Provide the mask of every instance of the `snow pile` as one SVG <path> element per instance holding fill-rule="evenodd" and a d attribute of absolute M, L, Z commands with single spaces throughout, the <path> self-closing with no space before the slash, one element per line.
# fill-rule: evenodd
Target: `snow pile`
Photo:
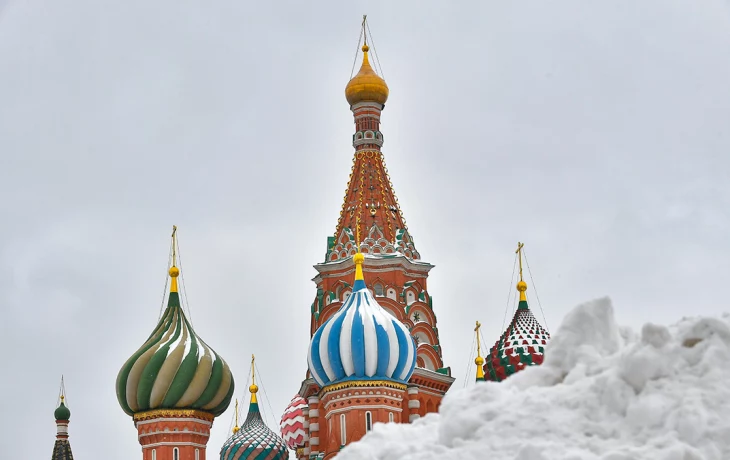
<path fill-rule="evenodd" d="M 730 317 L 685 319 L 671 328 L 646 323 L 640 334 L 616 325 L 610 299 L 605 298 L 578 306 L 568 315 L 548 346 L 543 366 L 529 368 L 501 383 L 486 383 L 450 393 L 442 403 L 440 414 L 430 414 L 411 425 L 378 424 L 362 441 L 349 446 L 338 456 L 338 460 L 478 459 L 511 460 L 713 460 L 730 459 Z"/>

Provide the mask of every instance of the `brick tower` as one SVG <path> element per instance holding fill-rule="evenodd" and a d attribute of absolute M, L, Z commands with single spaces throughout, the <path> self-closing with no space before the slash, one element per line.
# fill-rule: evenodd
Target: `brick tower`
<path fill-rule="evenodd" d="M 298 451 L 299 458 L 331 458 L 344 445 L 357 440 L 377 422 L 408 423 L 428 413 L 437 411 L 442 398 L 453 382 L 449 368 L 444 366 L 435 313 L 427 285 L 428 273 L 434 266 L 422 260 L 408 229 L 390 179 L 381 150 L 384 140 L 380 127 L 380 118 L 389 93 L 387 84 L 370 65 L 366 23 L 363 19 L 362 65 L 358 73 L 346 86 L 345 94 L 355 121 L 353 164 L 334 236 L 328 238 L 325 262 L 315 265 L 317 293 L 311 308 L 310 334 L 316 339 L 318 330 L 346 306 L 348 299 L 355 294 L 353 281 L 356 265 L 352 258 L 358 253 L 362 254 L 363 283 L 378 306 L 404 326 L 415 347 L 415 369 L 406 381 L 399 383 L 397 378 L 382 380 L 386 383 L 374 390 L 372 381 L 351 376 L 345 381 L 313 377 L 311 369 L 298 394 L 308 401 L 307 421 L 308 431 L 305 447 Z M 357 405 L 372 406 L 374 410 L 351 411 L 345 414 L 336 401 L 346 398 L 348 404 L 354 403 L 353 395 L 374 395 L 367 398 L 358 398 Z M 349 358 L 344 350 L 338 350 L 344 362 Z M 347 433 L 343 434 L 339 426 L 347 422 Z"/>
<path fill-rule="evenodd" d="M 155 329 L 144 344 L 127 361 L 118 374 L 116 385 L 118 401 L 124 412 L 133 417 L 142 451 L 142 460 L 205 460 L 207 443 L 214 418 L 224 412 L 230 403 L 234 389 L 233 376 L 226 362 L 196 334 L 181 307 L 177 281 L 180 271 L 176 264 L 176 228 L 172 230 L 172 265 L 169 271 L 171 281 L 168 305 Z"/>

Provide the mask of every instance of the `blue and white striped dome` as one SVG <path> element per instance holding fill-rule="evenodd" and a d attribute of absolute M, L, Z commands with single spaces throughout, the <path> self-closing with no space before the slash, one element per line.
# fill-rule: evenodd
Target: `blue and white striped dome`
<path fill-rule="evenodd" d="M 350 380 L 391 380 L 403 383 L 407 382 L 413 372 L 416 362 L 416 345 L 407 327 L 379 305 L 365 285 L 362 274 L 363 255 L 359 253 L 354 256 L 356 267 L 356 275 L 352 293 L 337 312 L 316 331 L 311 340 L 308 355 L 308 364 L 312 377 L 322 387 L 338 382 Z"/>

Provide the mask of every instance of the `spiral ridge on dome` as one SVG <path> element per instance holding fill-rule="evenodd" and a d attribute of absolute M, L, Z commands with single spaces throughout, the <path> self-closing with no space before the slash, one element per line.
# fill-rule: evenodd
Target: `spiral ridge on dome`
<path fill-rule="evenodd" d="M 235 386 L 232 373 L 227 363 L 195 333 L 181 306 L 177 281 L 180 271 L 175 265 L 176 227 L 173 227 L 173 264 L 169 271 L 171 282 L 168 304 L 155 329 L 142 346 L 124 364 L 118 374 L 116 382 L 116 391 L 119 404 L 128 415 L 159 409 L 195 409 L 217 416 L 223 413 L 230 404 Z"/>

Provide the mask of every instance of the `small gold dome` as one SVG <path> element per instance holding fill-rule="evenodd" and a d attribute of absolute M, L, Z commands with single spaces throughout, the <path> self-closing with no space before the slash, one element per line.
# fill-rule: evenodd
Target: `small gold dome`
<path fill-rule="evenodd" d="M 485 361 L 483 357 L 479 356 L 476 358 L 475 359 L 475 363 L 477 366 L 481 366 L 483 365 Z"/>
<path fill-rule="evenodd" d="M 249 388 L 249 390 L 252 394 L 256 394 L 258 391 L 258 386 L 256 384 L 252 384 Z"/>
<path fill-rule="evenodd" d="M 389 90 L 385 81 L 379 76 L 375 72 L 369 63 L 368 55 L 369 47 L 365 44 L 362 48 L 363 54 L 363 62 L 358 74 L 349 81 L 345 90 L 346 99 L 351 106 L 360 102 L 375 102 L 384 105 L 388 98 Z"/>
<path fill-rule="evenodd" d="M 517 284 L 517 289 L 518 291 L 523 292 L 527 290 L 527 283 L 523 281 L 519 281 Z"/>
<path fill-rule="evenodd" d="M 174 278 L 178 277 L 178 276 L 180 272 L 178 268 L 174 266 L 169 269 L 169 275 Z"/>

